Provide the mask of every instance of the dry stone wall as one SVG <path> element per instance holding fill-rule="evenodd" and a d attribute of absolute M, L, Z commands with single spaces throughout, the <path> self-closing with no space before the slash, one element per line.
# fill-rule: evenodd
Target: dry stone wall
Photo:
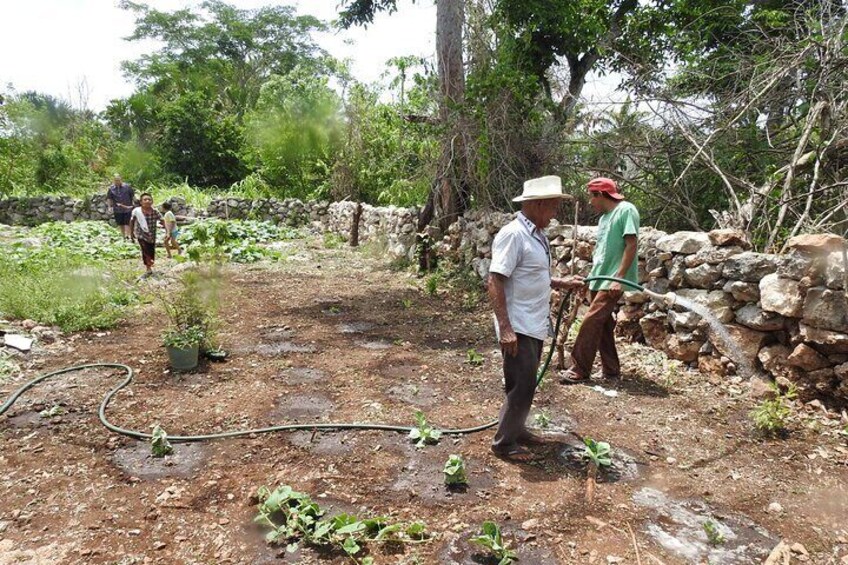
<path fill-rule="evenodd" d="M 739 359 L 697 314 L 677 308 L 664 310 L 640 293 L 627 292 L 618 315 L 618 332 L 631 339 L 640 340 L 712 375 L 733 374 L 742 362 L 818 394 L 848 402 L 848 302 L 846 298 L 846 266 L 842 256 L 843 238 L 827 234 L 797 236 L 789 244 L 787 254 L 772 255 L 753 252 L 742 233 L 726 230 L 667 233 L 649 228 L 641 229 L 638 259 L 640 282 L 657 293 L 672 292 L 707 308 L 722 322 L 732 342 L 740 349 L 745 359 Z M 292 225 L 309 225 L 314 231 L 333 232 L 348 240 L 357 203 L 351 202 L 304 202 L 293 200 L 223 198 L 214 200 L 205 210 L 193 210 L 177 197 L 171 201 L 178 214 L 201 217 L 262 219 Z M 494 236 L 515 214 L 474 210 L 452 225 L 435 249 L 440 257 L 474 269 L 483 280 L 488 273 Z M 10 198 L 0 200 L 0 223 L 32 225 L 48 221 L 111 220 L 102 195 L 83 201 L 61 197 L 47 196 L 28 199 Z M 360 239 L 364 242 L 380 240 L 391 258 L 414 259 L 418 209 L 414 208 L 373 207 L 364 203 L 360 223 Z M 590 226 L 573 227 L 554 223 L 547 231 L 558 271 L 588 274 L 597 231 Z"/>

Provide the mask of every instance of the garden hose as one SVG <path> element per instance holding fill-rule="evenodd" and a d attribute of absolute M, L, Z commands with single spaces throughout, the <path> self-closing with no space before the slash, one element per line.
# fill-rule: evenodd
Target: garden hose
<path fill-rule="evenodd" d="M 132 382 L 134 374 L 133 369 L 125 364 L 115 363 L 93 363 L 62 368 L 42 375 L 26 383 L 14 392 L 0 407 L 0 415 L 4 414 L 17 400 L 21 395 L 41 382 L 63 374 L 87 369 L 104 368 L 120 369 L 126 373 L 126 377 L 105 395 L 99 407 L 98 415 L 101 423 L 112 432 L 139 440 L 151 440 L 152 434 L 120 427 L 110 422 L 106 416 L 106 410 L 113 397 Z M 167 435 L 170 442 L 197 442 L 217 439 L 241 437 L 256 434 L 298 430 L 380 430 L 406 433 L 417 428 L 410 426 L 364 423 L 321 423 L 319 424 L 290 424 L 198 435 Z M 545 361 L 537 373 L 536 386 L 541 382 L 551 360 L 566 301 L 563 299 L 560 306 L 555 327 L 554 338 Z M 438 429 L 444 434 L 452 435 L 469 434 L 485 430 L 497 425 L 498 420 L 472 427 L 455 429 Z"/>

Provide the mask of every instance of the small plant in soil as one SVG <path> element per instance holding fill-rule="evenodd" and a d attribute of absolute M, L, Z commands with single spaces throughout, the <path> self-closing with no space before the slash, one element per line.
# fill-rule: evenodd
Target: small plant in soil
<path fill-rule="evenodd" d="M 401 300 L 401 304 L 404 309 L 409 309 L 411 308 L 413 304 L 412 300 L 408 298 L 405 298 Z"/>
<path fill-rule="evenodd" d="M 168 441 L 166 432 L 158 424 L 153 428 L 151 442 L 151 454 L 155 457 L 160 458 L 173 453 L 173 448 L 170 442 Z"/>
<path fill-rule="evenodd" d="M 473 543 L 477 544 L 488 550 L 493 557 L 498 560 L 498 565 L 508 565 L 517 560 L 517 556 L 515 552 L 509 549 L 508 545 L 503 541 L 500 529 L 494 522 L 487 521 L 482 524 L 482 530 L 480 534 L 469 539 Z"/>
<path fill-rule="evenodd" d="M 588 461 L 587 474 L 586 499 L 588 504 L 592 504 L 594 499 L 594 495 L 597 473 L 600 468 L 611 466 L 612 462 L 610 444 L 606 442 L 597 442 L 590 438 L 584 438 L 584 451 L 582 455 L 584 459 Z"/>
<path fill-rule="evenodd" d="M 433 296 L 437 294 L 443 278 L 441 272 L 436 272 L 429 275 L 425 280 L 425 289 L 428 295 Z"/>
<path fill-rule="evenodd" d="M 342 552 L 356 563 L 364 565 L 374 564 L 373 557 L 361 555 L 365 543 L 419 543 L 427 540 L 426 530 L 421 523 L 401 524 L 390 524 L 386 518 L 380 517 L 362 519 L 356 516 L 343 513 L 332 517 L 325 517 L 325 510 L 308 495 L 294 490 L 289 485 L 282 485 L 272 491 L 266 487 L 262 487 L 257 491 L 258 514 L 253 520 L 272 529 L 266 536 L 266 541 L 273 544 L 286 544 L 287 551 L 295 552 L 302 543 L 317 547 L 331 548 Z"/>
<path fill-rule="evenodd" d="M 416 428 L 411 430 L 409 434 L 409 438 L 416 443 L 416 447 L 421 448 L 428 444 L 437 444 L 441 436 L 441 432 L 428 424 L 424 415 L 420 410 L 415 413 L 416 424 Z"/>
<path fill-rule="evenodd" d="M 465 462 L 460 455 L 451 454 L 449 457 L 443 468 L 445 484 L 449 487 L 458 487 L 468 485 Z"/>
<path fill-rule="evenodd" d="M 551 422 L 551 419 L 549 415 L 546 411 L 540 411 L 534 414 L 534 425 L 539 428 L 545 429 L 548 428 Z"/>
<path fill-rule="evenodd" d="M 715 522 L 711 520 L 706 520 L 702 525 L 708 541 L 711 546 L 716 547 L 725 543 L 726 539 L 719 530 Z"/>
<path fill-rule="evenodd" d="M 791 411 L 788 402 L 797 397 L 797 390 L 793 385 L 783 394 L 777 385 L 773 383 L 774 398 L 764 400 L 755 408 L 749 413 L 753 420 L 755 428 L 764 435 L 773 436 L 785 431 L 788 420 L 791 415 Z"/>
<path fill-rule="evenodd" d="M 55 405 L 48 409 L 42 410 L 39 414 L 41 418 L 51 418 L 60 415 L 64 413 L 64 409 L 59 405 Z"/>
<path fill-rule="evenodd" d="M 467 357 L 466 361 L 469 365 L 474 366 L 480 366 L 484 363 L 484 358 L 482 354 L 472 348 L 467 350 Z"/>

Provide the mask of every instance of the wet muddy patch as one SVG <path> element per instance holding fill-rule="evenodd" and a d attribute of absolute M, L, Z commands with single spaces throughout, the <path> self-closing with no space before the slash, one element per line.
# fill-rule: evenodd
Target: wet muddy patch
<path fill-rule="evenodd" d="M 300 344 L 288 341 L 279 341 L 279 342 L 260 344 L 255 349 L 256 353 L 263 356 L 270 357 L 292 353 L 315 353 L 317 349 L 314 345 L 306 344 Z"/>
<path fill-rule="evenodd" d="M 762 562 L 778 540 L 744 515 L 719 512 L 700 500 L 678 500 L 657 489 L 645 487 L 633 494 L 633 502 L 651 511 L 651 517 L 642 529 L 664 548 L 692 563 L 720 563 L 724 565 L 738 565 Z M 710 543 L 705 526 L 708 522 L 712 525 L 707 527 L 714 529 L 723 540 L 719 543 Z"/>
<path fill-rule="evenodd" d="M 292 339 L 296 333 L 295 330 L 288 326 L 282 326 L 280 327 L 270 328 L 262 332 L 261 336 L 263 340 L 273 342 L 287 341 Z"/>
<path fill-rule="evenodd" d="M 401 403 L 418 407 L 429 407 L 435 404 L 437 395 L 433 388 L 424 384 L 409 383 L 396 385 L 389 387 L 386 391 L 386 396 L 391 399 Z"/>
<path fill-rule="evenodd" d="M 479 530 L 469 529 L 447 540 L 440 551 L 438 563 L 445 565 L 498 565 L 498 561 L 486 549 L 468 540 L 479 534 Z M 538 545 L 533 534 L 524 531 L 512 525 L 506 525 L 501 528 L 501 532 L 510 549 L 516 552 L 518 559 L 518 563 L 526 563 L 536 565 L 557 565 L 561 562 L 556 556 L 553 550 Z"/>
<path fill-rule="evenodd" d="M 127 446 L 117 449 L 111 457 L 112 463 L 129 476 L 150 480 L 169 477 L 185 477 L 192 476 L 196 470 L 202 466 L 207 458 L 207 447 L 200 443 L 173 443 L 174 454 L 159 458 L 151 456 L 150 444 L 139 441 Z"/>
<path fill-rule="evenodd" d="M 48 405 L 34 404 L 31 410 L 24 411 L 5 418 L 7 425 L 17 428 L 53 427 L 65 424 L 74 424 L 89 417 L 93 420 L 97 418 L 94 414 L 58 404 L 56 405 Z"/>
<path fill-rule="evenodd" d="M 336 327 L 339 332 L 343 334 L 357 334 L 369 331 L 375 328 L 376 324 L 369 322 L 360 321 L 358 322 L 347 322 L 338 324 Z"/>
<path fill-rule="evenodd" d="M 316 383 L 325 380 L 327 375 L 324 371 L 317 369 L 306 367 L 291 367 L 286 369 L 275 377 L 288 384 L 305 384 Z"/>
<path fill-rule="evenodd" d="M 270 416 L 273 422 L 278 425 L 288 423 L 315 422 L 329 418 L 335 406 L 329 398 L 316 394 L 308 395 L 289 395 L 281 397 L 276 401 L 276 406 Z"/>
<path fill-rule="evenodd" d="M 488 497 L 496 483 L 493 473 L 484 460 L 471 457 L 464 453 L 460 445 L 451 445 L 451 439 L 443 440 L 440 444 L 419 449 L 415 447 L 408 438 L 404 438 L 408 443 L 402 448 L 407 455 L 406 461 L 389 489 L 403 499 L 417 499 L 423 502 L 455 502 L 460 505 L 465 501 Z M 444 465 L 451 454 L 461 455 L 465 461 L 468 485 L 460 488 L 449 487 L 444 484 Z"/>
<path fill-rule="evenodd" d="M 612 465 L 608 467 L 603 467 L 599 469 L 597 480 L 600 483 L 629 482 L 642 478 L 647 470 L 647 464 L 626 450 L 613 446 L 611 455 Z M 585 451 L 583 442 L 572 436 L 561 436 L 565 439 L 558 440 L 563 444 L 557 449 L 558 460 L 568 468 L 585 474 L 587 464 L 583 455 Z"/>

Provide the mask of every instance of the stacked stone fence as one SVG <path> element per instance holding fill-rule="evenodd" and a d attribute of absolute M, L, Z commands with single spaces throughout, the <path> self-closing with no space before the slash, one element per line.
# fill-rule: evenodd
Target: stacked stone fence
<path fill-rule="evenodd" d="M 743 360 L 783 383 L 794 382 L 800 389 L 848 402 L 848 301 L 846 297 L 846 266 L 842 256 L 843 238 L 827 234 L 798 236 L 789 242 L 787 253 L 777 255 L 752 252 L 743 234 L 731 231 L 667 233 L 646 227 L 640 231 L 638 260 L 640 283 L 659 293 L 671 292 L 708 307 L 723 324 L 746 359 L 735 359 L 722 340 L 713 337 L 707 324 L 698 315 L 676 308 L 667 311 L 637 292 L 626 292 L 618 316 L 618 333 L 643 342 L 711 375 L 732 375 Z M 304 202 L 293 200 L 221 198 L 213 201 L 205 210 L 194 210 L 178 197 L 172 200 L 176 213 L 187 216 L 266 220 L 291 225 L 308 225 L 317 231 L 335 233 L 348 240 L 357 203 L 351 202 Z M 474 269 L 483 280 L 488 273 L 493 237 L 515 214 L 474 210 L 452 225 L 435 247 L 440 258 Z M 46 196 L 28 199 L 11 198 L 0 200 L 0 223 L 32 225 L 48 221 L 111 220 L 111 216 L 101 195 L 82 201 L 61 197 Z M 381 240 L 388 257 L 414 259 L 418 209 L 414 208 L 376 207 L 364 204 L 360 221 L 360 241 Z M 557 269 L 563 274 L 573 271 L 585 275 L 590 269 L 596 234 L 595 227 L 554 225 L 547 229 Z"/>

